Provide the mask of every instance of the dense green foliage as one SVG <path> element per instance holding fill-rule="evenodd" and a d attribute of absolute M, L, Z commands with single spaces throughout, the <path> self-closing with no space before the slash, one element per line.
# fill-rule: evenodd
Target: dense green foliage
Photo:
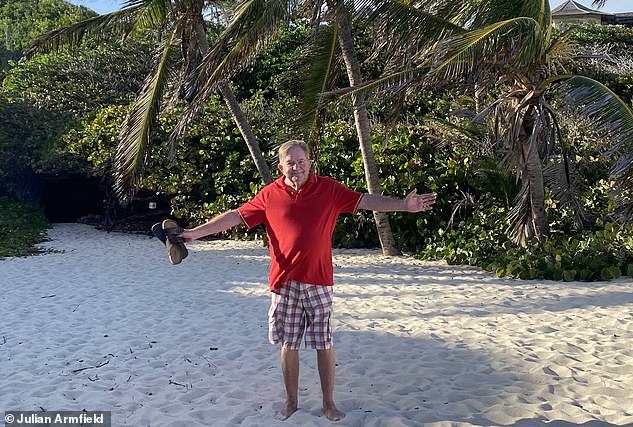
<path fill-rule="evenodd" d="M 0 95 L 0 149 L 3 155 L 0 161 L 0 194 L 10 195 L 19 200 L 34 200 L 38 197 L 34 174 L 45 171 L 74 168 L 76 163 L 68 162 L 67 150 L 58 144 L 62 135 L 76 123 L 74 112 L 86 112 L 87 104 L 98 105 L 100 98 L 104 103 L 113 101 L 97 94 L 99 90 L 112 91 L 104 86 L 94 88 L 96 64 L 103 77 L 116 64 L 107 66 L 108 55 L 103 54 L 100 62 L 86 50 L 77 56 L 65 54 L 53 54 L 40 56 L 30 61 L 22 62 L 7 70 L 8 59 L 20 59 L 23 50 L 41 33 L 95 15 L 86 8 L 74 6 L 62 0 L 45 0 L 39 1 L 8 0 L 0 2 L 0 23 L 2 27 L 0 50 L 0 74 L 4 77 Z M 94 47 L 94 51 L 104 51 L 104 47 Z M 121 72 L 116 78 L 123 78 L 128 74 Z M 67 74 L 69 70 L 76 70 L 71 76 Z M 79 64 L 83 64 L 83 73 Z M 84 79 L 75 79 L 81 75 Z"/>
<path fill-rule="evenodd" d="M 21 58 L 24 50 L 33 42 L 38 35 L 55 29 L 97 15 L 94 12 L 84 7 L 75 6 L 63 0 L 40 0 L 36 1 L 14 0 L 1 0 L 0 5 L 0 53 L 0 75 L 7 68 L 10 60 L 17 60 Z"/>
<path fill-rule="evenodd" d="M 127 105 L 142 85 L 144 73 L 149 65 L 150 45 L 147 41 L 128 40 L 125 44 L 112 43 L 96 46 L 83 46 L 73 53 L 62 52 L 38 55 L 31 60 L 12 68 L 7 74 L 0 89 L 0 148 L 5 155 L 0 160 L 0 194 L 8 194 L 19 199 L 34 199 L 33 179 L 36 173 L 58 173 L 71 172 L 88 168 L 86 160 L 72 155 L 61 136 L 78 126 L 82 118 L 91 117 L 102 108 L 110 106 Z"/>
<path fill-rule="evenodd" d="M 30 203 L 21 203 L 13 201 L 5 197 L 0 197 L 0 239 L 3 243 L 0 247 L 0 258 L 11 256 L 24 256 L 40 252 L 40 250 L 34 246 L 46 240 L 46 230 L 48 227 L 48 223 L 42 211 L 37 205 Z"/>
<path fill-rule="evenodd" d="M 599 80 L 608 86 L 624 99 L 631 103 L 633 99 L 633 28 L 611 25 L 592 25 L 586 24 L 572 27 L 569 37 L 590 53 L 595 53 L 606 56 L 606 61 L 593 61 L 581 68 L 582 72 Z"/>
<path fill-rule="evenodd" d="M 516 180 L 499 166 L 499 158 L 479 146 L 472 146 L 457 138 L 444 138 L 444 144 L 437 145 L 437 130 L 421 116 L 455 120 L 451 112 L 458 100 L 456 93 L 429 93 L 409 99 L 402 105 L 404 118 L 395 128 L 383 124 L 390 115 L 390 103 L 380 99 L 371 100 L 373 144 L 384 194 L 402 198 L 412 189 L 439 194 L 432 214 L 393 214 L 390 218 L 396 241 L 403 250 L 426 259 L 444 259 L 451 263 L 478 265 L 502 276 L 564 280 L 603 280 L 633 274 L 633 229 L 617 225 L 607 157 L 599 140 L 572 111 L 562 121 L 577 174 L 577 190 L 584 213 L 585 230 L 581 230 L 571 209 L 547 195 L 546 204 L 551 234 L 544 242 L 532 241 L 519 248 L 508 239 L 508 212 L 519 189 Z M 88 43 L 72 53 L 64 52 L 39 55 L 9 70 L 0 90 L 0 150 L 5 154 L 0 161 L 0 195 L 10 195 L 15 199 L 36 199 L 36 194 L 29 194 L 29 180 L 38 172 L 81 171 L 110 183 L 113 159 L 122 122 L 151 65 L 150 54 L 155 41 L 148 39 L 105 44 Z M 213 98 L 177 147 L 177 163 L 170 162 L 167 140 L 183 107 L 161 113 L 158 130 L 153 136 L 142 183 L 143 190 L 171 201 L 172 214 L 194 225 L 216 214 L 239 206 L 261 189 L 261 179 L 240 134 L 220 98 Z M 291 125 L 297 116 L 300 90 L 299 47 L 308 35 L 307 26 L 296 25 L 283 31 L 280 38 L 247 70 L 237 76 L 232 84 L 270 166 L 274 170 L 277 144 L 298 135 Z M 317 160 L 318 173 L 331 176 L 356 191 L 365 191 L 364 171 L 348 100 L 344 99 L 329 108 Z M 1 199 L 0 205 L 3 239 L 18 239 L 16 230 L 31 230 L 14 245 L 23 255 L 47 225 L 37 207 Z M 367 247 L 379 244 L 371 212 L 361 212 L 357 215 L 341 215 L 334 233 L 334 244 L 339 247 Z M 597 28 L 579 31 L 576 41 L 591 46 L 607 32 L 617 46 L 631 46 L 627 31 Z M 595 67 L 593 74 L 626 98 L 632 94 L 628 79 L 619 85 L 616 75 Z M 356 40 L 361 58 L 371 56 L 370 35 L 363 31 Z M 363 63 L 367 75 L 380 75 L 380 65 L 368 60 Z M 263 231 L 240 228 L 226 235 L 242 238 Z"/>
<path fill-rule="evenodd" d="M 69 128 L 71 121 L 68 115 L 60 112 L 43 110 L 22 101 L 8 101 L 0 96 L 0 150 L 3 154 L 0 158 L 0 194 L 9 195 L 19 200 L 35 200 L 37 196 L 34 181 L 34 176 L 36 172 L 62 167 L 73 168 L 72 164 L 67 162 L 68 158 L 66 151 L 58 146 L 59 139 Z"/>
<path fill-rule="evenodd" d="M 41 109 L 62 111 L 77 117 L 82 117 L 103 107 L 110 105 L 126 105 L 131 102 L 143 83 L 143 78 L 150 65 L 151 46 L 149 41 L 128 40 L 124 43 L 116 42 L 92 46 L 83 46 L 72 52 L 56 52 L 38 55 L 32 59 L 11 69 L 4 79 L 0 95 L 10 100 L 19 100 L 28 102 Z"/>
<path fill-rule="evenodd" d="M 610 25 L 586 24 L 570 25 L 570 38 L 579 44 L 580 46 L 591 47 L 599 46 L 608 48 L 610 53 L 614 54 L 625 53 L 633 47 L 633 28 L 622 26 Z"/>

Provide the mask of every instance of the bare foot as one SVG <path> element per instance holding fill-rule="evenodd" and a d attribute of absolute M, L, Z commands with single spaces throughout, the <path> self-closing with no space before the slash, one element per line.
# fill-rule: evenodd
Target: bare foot
<path fill-rule="evenodd" d="M 346 414 L 342 412 L 337 409 L 334 403 L 330 403 L 332 404 L 324 404 L 323 407 L 324 413 L 326 417 L 327 418 L 331 421 L 338 421 L 344 418 Z"/>
<path fill-rule="evenodd" d="M 297 402 L 289 401 L 291 400 L 286 400 L 286 401 L 282 407 L 280 412 L 282 416 L 282 419 L 285 420 L 289 418 L 293 413 L 297 411 L 298 407 Z"/>

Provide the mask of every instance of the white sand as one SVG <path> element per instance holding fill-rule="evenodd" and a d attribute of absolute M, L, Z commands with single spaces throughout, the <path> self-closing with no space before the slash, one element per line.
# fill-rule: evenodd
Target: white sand
<path fill-rule="evenodd" d="M 313 350 L 301 351 L 300 410 L 284 423 L 276 417 L 284 397 L 277 348 L 267 343 L 267 250 L 255 243 L 217 241 L 191 243 L 189 257 L 180 265 L 171 267 L 159 242 L 149 237 L 100 232 L 82 224 L 55 225 L 45 246 L 58 251 L 40 256 L 0 260 L 0 410 L 112 410 L 113 426 L 330 426 L 322 414 L 320 389 Z M 633 425 L 633 280 L 594 283 L 500 280 L 479 269 L 421 262 L 410 258 L 385 258 L 376 251 L 336 250 L 335 255 L 335 340 L 338 357 L 336 401 L 347 416 L 339 426 L 504 425 Z"/>

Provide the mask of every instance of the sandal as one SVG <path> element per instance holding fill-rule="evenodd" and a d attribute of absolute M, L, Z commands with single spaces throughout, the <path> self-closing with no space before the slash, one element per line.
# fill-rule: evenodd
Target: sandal
<path fill-rule="evenodd" d="M 188 251 L 184 244 L 183 239 L 177 236 L 184 230 L 177 224 L 177 222 L 171 219 L 167 219 L 161 223 L 157 223 L 152 226 L 152 231 L 157 238 L 166 246 L 170 263 L 174 265 L 179 264 L 182 260 L 188 256 Z"/>

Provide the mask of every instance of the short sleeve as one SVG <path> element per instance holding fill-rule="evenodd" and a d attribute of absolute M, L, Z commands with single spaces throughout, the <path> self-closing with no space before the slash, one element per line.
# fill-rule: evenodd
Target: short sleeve
<path fill-rule="evenodd" d="M 265 213 L 265 198 L 261 190 L 255 197 L 237 209 L 237 211 L 245 225 L 250 229 L 260 224 L 264 223 L 266 218 Z"/>
<path fill-rule="evenodd" d="M 357 213 L 359 204 L 362 197 L 362 193 L 354 191 L 344 186 L 338 182 L 332 179 L 329 179 L 332 190 L 332 199 L 334 202 L 334 206 L 339 213 Z"/>

